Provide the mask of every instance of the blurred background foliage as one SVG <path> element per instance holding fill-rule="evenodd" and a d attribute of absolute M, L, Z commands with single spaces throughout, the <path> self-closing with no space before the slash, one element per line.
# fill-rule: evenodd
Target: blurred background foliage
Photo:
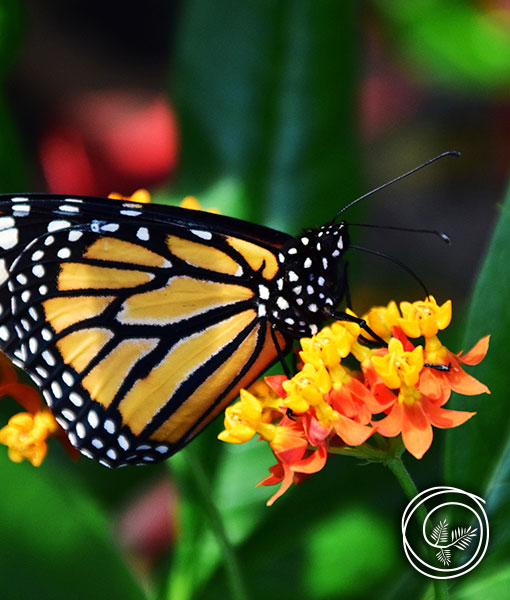
<path fill-rule="evenodd" d="M 461 150 L 462 160 L 447 159 L 359 204 L 346 215 L 350 221 L 447 230 L 455 242 L 448 248 L 430 236 L 351 228 L 355 241 L 404 258 L 441 301 L 452 297 L 458 326 L 449 347 L 466 349 L 485 333 L 493 333 L 490 356 L 475 374 L 493 390 L 491 397 L 466 399 L 457 406 L 480 413 L 457 431 L 436 431 L 433 449 L 420 461 L 405 459 L 420 489 L 448 482 L 486 497 L 492 526 L 489 553 L 478 569 L 452 584 L 452 598 L 505 598 L 510 578 L 509 424 L 507 356 L 510 242 L 510 194 L 503 205 L 510 155 L 510 4 L 505 0 L 441 0 L 346 2 L 157 0 L 131 5 L 117 1 L 3 0 L 0 4 L 0 192 L 38 191 L 106 195 L 112 190 L 127 194 L 142 186 L 152 189 L 158 201 L 173 202 L 190 193 L 225 213 L 293 232 L 329 220 L 346 202 L 447 149 Z M 332 599 L 433 597 L 430 583 L 411 569 L 401 550 L 400 519 L 406 500 L 391 475 L 378 465 L 357 466 L 344 458 L 330 461 L 325 470 L 289 492 L 270 509 L 264 505 L 272 490 L 255 487 L 273 461 L 265 446 L 226 447 L 215 439 L 222 425 L 218 421 L 167 465 L 109 471 L 84 459 L 75 464 L 56 446 L 40 469 L 10 463 L 1 450 L 0 571 L 3 598 L 111 598 L 204 599 L 243 597 Z M 355 309 L 361 312 L 373 303 L 422 297 L 414 282 L 393 266 L 355 256 L 350 266 Z M 4 399 L 1 409 L 5 418 L 14 408 Z"/>

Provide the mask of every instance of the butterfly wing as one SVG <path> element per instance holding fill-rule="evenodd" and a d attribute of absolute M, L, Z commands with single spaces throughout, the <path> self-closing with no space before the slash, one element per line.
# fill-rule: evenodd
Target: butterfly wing
<path fill-rule="evenodd" d="M 187 443 L 238 394 L 240 388 L 248 385 L 276 359 L 267 319 L 259 303 L 260 288 L 267 289 L 278 273 L 277 251 L 291 238 L 275 230 L 208 213 L 158 205 L 144 205 L 97 199 L 32 195 L 20 198 L 0 197 L 0 348 L 32 376 L 71 442 L 84 454 L 109 466 L 153 462 L 167 457 Z M 288 342 L 280 335 L 279 343 L 284 349 Z"/>

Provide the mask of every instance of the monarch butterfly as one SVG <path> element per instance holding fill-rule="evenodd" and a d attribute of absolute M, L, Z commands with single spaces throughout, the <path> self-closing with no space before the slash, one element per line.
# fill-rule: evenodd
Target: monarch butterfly
<path fill-rule="evenodd" d="M 81 453 L 110 467 L 156 462 L 168 457 L 184 446 L 238 394 L 290 348 L 293 337 L 313 335 L 327 315 L 350 317 L 333 311 L 344 293 L 344 278 L 339 267 L 349 243 L 347 223 L 332 221 L 317 229 L 306 230 L 297 238 L 269 228 L 224 216 L 169 206 L 84 197 L 33 194 L 17 196 L 0 196 L 0 348 L 34 380 L 70 441 Z"/>

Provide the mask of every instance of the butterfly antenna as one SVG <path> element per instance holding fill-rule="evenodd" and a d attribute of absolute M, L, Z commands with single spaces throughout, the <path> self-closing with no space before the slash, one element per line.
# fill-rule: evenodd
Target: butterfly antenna
<path fill-rule="evenodd" d="M 355 226 L 359 227 L 378 228 L 376 229 L 394 230 L 406 232 L 432 234 L 437 236 L 448 245 L 451 243 L 450 237 L 445 233 L 438 230 L 427 229 L 421 228 L 410 228 L 397 226 L 385 225 L 372 224 L 354 223 L 349 223 L 349 227 Z"/>
<path fill-rule="evenodd" d="M 425 285 L 422 280 L 418 277 L 414 271 L 399 259 L 391 255 L 371 249 L 351 244 L 349 247 L 355 249 L 371 254 L 381 257 L 393 262 L 399 266 L 414 278 L 417 283 L 421 286 L 425 293 L 425 297 L 428 297 L 430 295 Z"/>
<path fill-rule="evenodd" d="M 333 220 L 335 220 L 344 212 L 363 199 L 409 176 L 431 164 L 447 156 L 454 156 L 458 157 L 462 154 L 457 151 L 447 151 L 427 161 L 405 173 L 389 181 L 357 198 L 349 203 L 336 214 Z"/>

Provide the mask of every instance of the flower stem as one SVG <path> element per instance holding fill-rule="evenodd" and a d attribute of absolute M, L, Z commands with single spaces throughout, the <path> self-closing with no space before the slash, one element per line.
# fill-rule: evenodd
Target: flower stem
<path fill-rule="evenodd" d="M 411 501 L 419 492 L 414 482 L 404 464 L 400 455 L 395 455 L 388 458 L 385 462 L 386 466 L 389 468 L 396 478 L 405 494 Z M 449 596 L 447 581 L 439 579 L 434 579 L 433 582 L 436 600 L 448 600 Z M 422 505 L 417 508 L 417 514 L 422 522 L 426 519 L 427 515 L 426 508 Z"/>
<path fill-rule="evenodd" d="M 213 493 L 209 479 L 201 462 L 190 448 L 186 448 L 179 453 L 184 460 L 181 466 L 185 468 L 185 477 L 191 485 L 186 486 L 188 493 L 192 493 L 195 505 L 202 512 L 203 518 L 210 529 L 222 554 L 229 590 L 229 597 L 235 600 L 249 600 L 236 552 L 229 539 L 220 513 L 213 499 Z"/>
<path fill-rule="evenodd" d="M 229 539 L 221 516 L 217 507 L 212 498 L 212 492 L 210 483 L 202 464 L 194 454 L 188 453 L 188 460 L 197 488 L 200 493 L 203 506 L 206 512 L 210 527 L 223 554 L 224 560 L 224 564 L 230 588 L 230 597 L 234 600 L 248 600 L 248 595 L 245 586 L 241 568 L 235 551 Z"/>

